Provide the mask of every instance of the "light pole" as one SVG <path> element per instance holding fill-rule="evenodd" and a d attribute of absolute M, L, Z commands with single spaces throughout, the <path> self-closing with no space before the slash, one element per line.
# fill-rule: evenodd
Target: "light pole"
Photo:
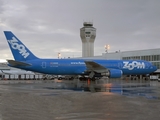
<path fill-rule="evenodd" d="M 58 53 L 58 60 L 61 56 L 61 53 Z"/>
<path fill-rule="evenodd" d="M 110 45 L 105 45 L 105 52 L 108 53 L 109 48 L 110 50 Z"/>

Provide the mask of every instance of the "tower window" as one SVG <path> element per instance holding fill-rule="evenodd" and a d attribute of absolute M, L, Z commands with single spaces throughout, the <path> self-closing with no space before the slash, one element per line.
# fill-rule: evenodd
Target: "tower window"
<path fill-rule="evenodd" d="M 85 32 L 85 34 L 90 34 L 90 32 Z"/>
<path fill-rule="evenodd" d="M 86 37 L 90 37 L 90 35 L 86 35 Z"/>

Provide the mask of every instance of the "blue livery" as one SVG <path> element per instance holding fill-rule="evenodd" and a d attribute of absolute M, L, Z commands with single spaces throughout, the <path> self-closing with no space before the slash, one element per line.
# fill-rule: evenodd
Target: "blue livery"
<path fill-rule="evenodd" d="M 142 75 L 149 74 L 157 70 L 157 68 L 150 63 L 150 62 L 142 60 L 116 60 L 96 59 L 41 59 L 35 56 L 11 31 L 4 31 L 6 38 L 10 48 L 15 60 L 7 60 L 9 64 L 8 63 L 9 66 L 22 69 L 32 71 L 46 74 L 61 75 L 88 75 L 91 79 L 95 76 L 107 76 L 111 78 L 119 78 L 123 75 Z"/>

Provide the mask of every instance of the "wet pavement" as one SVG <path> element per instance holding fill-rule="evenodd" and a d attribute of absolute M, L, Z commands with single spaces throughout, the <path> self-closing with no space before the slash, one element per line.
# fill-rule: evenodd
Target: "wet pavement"
<path fill-rule="evenodd" d="M 160 116 L 160 83 L 156 81 L 147 81 L 147 82 L 115 80 L 102 80 L 90 85 L 90 86 L 86 85 L 86 82 L 78 82 L 65 81 L 6 81 L 0 81 L 0 120 L 62 120 L 129 120 L 149 120 L 153 119 L 155 120 L 159 120 Z"/>

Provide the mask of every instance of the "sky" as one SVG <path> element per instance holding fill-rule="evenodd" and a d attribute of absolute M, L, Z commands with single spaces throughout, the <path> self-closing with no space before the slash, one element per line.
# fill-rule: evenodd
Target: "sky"
<path fill-rule="evenodd" d="M 110 45 L 108 52 L 123 51 L 129 51 L 136 50 L 149 49 L 160 48 L 160 0 L 0 0 L 0 61 L 3 59 L 13 59 L 12 55 L 9 48 L 8 44 L 2 31 L 12 31 L 33 53 L 37 56 L 41 58 L 57 58 L 59 52 L 62 58 L 66 58 L 70 57 L 73 58 L 82 56 L 82 44 L 80 36 L 80 30 L 83 26 L 83 22 L 93 22 L 93 25 L 96 29 L 96 38 L 94 44 L 94 55 L 98 56 L 105 52 L 104 45 Z"/>

